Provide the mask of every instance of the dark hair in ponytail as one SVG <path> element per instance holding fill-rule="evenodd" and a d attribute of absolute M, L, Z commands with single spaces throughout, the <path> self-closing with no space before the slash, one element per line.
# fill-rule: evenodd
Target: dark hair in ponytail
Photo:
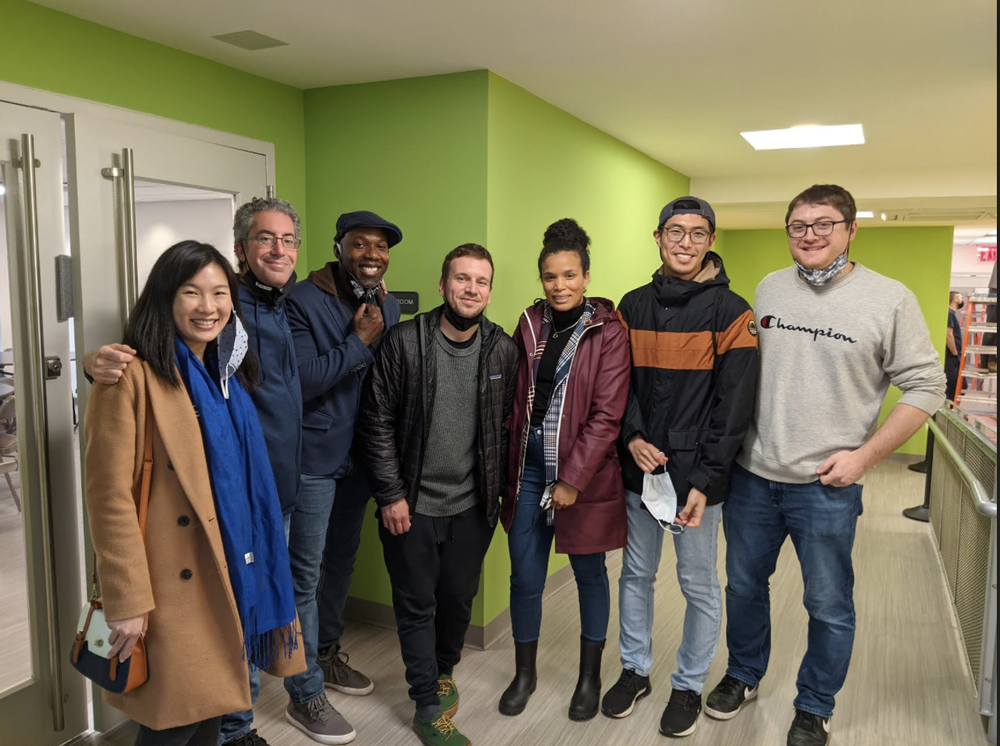
<path fill-rule="evenodd" d="M 546 257 L 559 252 L 568 251 L 576 252 L 580 259 L 583 272 L 588 272 L 590 267 L 590 256 L 588 248 L 592 241 L 580 225 L 574 220 L 570 218 L 564 218 L 553 223 L 546 229 L 543 239 L 543 247 L 538 260 L 538 269 L 541 276 L 543 263 Z"/>

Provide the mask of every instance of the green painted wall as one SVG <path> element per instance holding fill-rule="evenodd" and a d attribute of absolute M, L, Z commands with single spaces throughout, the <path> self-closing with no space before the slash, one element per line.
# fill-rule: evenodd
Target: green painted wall
<path fill-rule="evenodd" d="M 688 190 L 688 179 L 490 72 L 476 72 L 310 90 L 305 93 L 306 150 L 309 154 L 306 181 L 313 247 L 308 263 L 313 270 L 331 259 L 335 220 L 341 212 L 368 208 L 401 225 L 405 241 L 392 251 L 387 283 L 391 290 L 419 291 L 423 311 L 436 306 L 441 259 L 456 244 L 473 241 L 486 244 L 495 258 L 496 274 L 489 316 L 512 332 L 519 313 L 541 293 L 535 268 L 544 228 L 565 215 L 577 218 L 593 237 L 592 291 L 618 300 L 626 291 L 646 281 L 659 262 L 651 235 L 662 204 Z M 508 606 L 509 564 L 504 533 L 499 528 L 484 567 L 482 588 L 473 610 L 473 623 L 487 624 Z M 351 595 L 386 605 L 392 601 L 373 516 L 366 523 Z M 386 101 L 392 101 L 392 116 L 381 116 Z M 551 565 L 552 572 L 566 562 L 560 556 Z"/>
<path fill-rule="evenodd" d="M 0 0 L 0 25 L 5 31 L 0 50 L 0 80 L 126 108 L 270 142 L 275 145 L 277 193 L 297 206 L 305 225 L 306 211 L 303 91 L 21 0 Z M 300 257 L 307 255 L 307 243 Z M 12 33 L 19 28 L 26 33 Z"/>
<path fill-rule="evenodd" d="M 487 72 L 475 72 L 308 90 L 305 94 L 306 149 L 309 154 L 306 179 L 313 245 L 308 264 L 313 270 L 332 260 L 336 218 L 342 213 L 361 209 L 372 210 L 400 226 L 405 239 L 391 250 L 386 282 L 390 290 L 419 292 L 421 311 L 439 305 L 438 284 L 442 259 L 453 247 L 466 242 L 486 243 Z M 351 591 L 354 597 L 391 605 L 391 588 L 385 568 L 373 508 L 365 523 Z M 482 624 L 481 602 L 477 601 L 473 623 Z"/>
<path fill-rule="evenodd" d="M 952 254 L 953 229 L 949 227 L 873 228 L 861 227 L 851 248 L 851 258 L 882 274 L 902 282 L 916 294 L 939 354 L 943 358 L 945 343 Z M 724 232 L 722 253 L 733 290 L 752 302 L 756 286 L 766 275 L 791 263 L 787 240 L 783 230 L 730 230 Z M 923 455 L 926 441 L 925 430 L 921 430 L 898 450 L 902 453 Z M 882 420 L 899 399 L 900 393 L 895 387 L 891 387 L 882 409 Z"/>
<path fill-rule="evenodd" d="M 487 242 L 496 263 L 496 278 L 489 315 L 512 333 L 522 310 L 543 294 L 536 269 L 545 227 L 564 216 L 576 219 L 591 237 L 592 266 L 589 293 L 619 301 L 626 292 L 646 282 L 659 264 L 658 250 L 652 237 L 662 205 L 688 192 L 690 179 L 491 72 L 489 76 L 489 132 Z M 484 564 L 483 583 L 479 598 L 485 623 L 493 619 L 508 606 L 510 565 L 505 534 L 500 529 Z M 568 563 L 567 556 L 552 554 L 550 574 Z"/>

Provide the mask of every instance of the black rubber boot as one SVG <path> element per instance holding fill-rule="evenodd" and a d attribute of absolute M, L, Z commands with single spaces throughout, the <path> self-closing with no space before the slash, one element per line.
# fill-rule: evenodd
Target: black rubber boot
<path fill-rule="evenodd" d="M 515 676 L 511 683 L 501 696 L 499 703 L 499 712 L 504 715 L 511 716 L 519 715 L 525 708 L 531 695 L 536 690 L 537 680 L 536 662 L 538 641 L 523 643 L 515 642 Z"/>
<path fill-rule="evenodd" d="M 589 642 L 581 638 L 580 664 L 578 681 L 570 703 L 569 712 L 569 719 L 577 721 L 587 720 L 596 716 L 599 706 L 601 691 L 601 683 L 600 674 L 602 653 L 605 642 Z"/>

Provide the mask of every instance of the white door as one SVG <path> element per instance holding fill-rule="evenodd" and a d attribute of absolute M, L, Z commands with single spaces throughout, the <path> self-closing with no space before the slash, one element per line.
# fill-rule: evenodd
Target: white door
<path fill-rule="evenodd" d="M 255 197 L 264 197 L 268 189 L 268 147 L 261 142 L 261 153 L 88 115 L 70 114 L 65 116 L 69 194 L 69 218 L 79 311 L 75 321 L 78 356 L 109 342 L 121 342 L 124 323 L 154 261 L 167 247 L 184 238 L 214 244 L 225 256 L 233 256 L 232 223 L 235 207 Z M 95 728 L 104 731 L 121 719 L 121 715 L 95 698 Z M 81 420 L 85 416 L 88 387 L 81 375 L 78 396 Z M 91 558 L 87 533 L 87 562 Z"/>
<path fill-rule="evenodd" d="M 4 188 L 0 201 L 0 466 L 0 724 L 1 741 L 32 746 L 48 746 L 65 742 L 88 728 L 87 686 L 67 662 L 84 593 L 80 541 L 81 504 L 76 470 L 69 314 L 73 308 L 58 302 L 57 258 L 67 253 L 65 246 L 61 122 L 59 114 L 0 102 L 0 174 Z"/>

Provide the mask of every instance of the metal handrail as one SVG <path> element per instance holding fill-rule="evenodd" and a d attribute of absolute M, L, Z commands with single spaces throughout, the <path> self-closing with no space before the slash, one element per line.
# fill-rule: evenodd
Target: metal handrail
<path fill-rule="evenodd" d="M 941 446 L 949 456 L 963 479 L 970 488 L 977 511 L 981 514 L 995 520 L 997 516 L 997 504 L 992 500 L 982 484 L 975 476 L 955 448 L 948 439 L 943 429 L 930 417 L 927 421 L 927 425 L 935 435 L 935 444 Z"/>

